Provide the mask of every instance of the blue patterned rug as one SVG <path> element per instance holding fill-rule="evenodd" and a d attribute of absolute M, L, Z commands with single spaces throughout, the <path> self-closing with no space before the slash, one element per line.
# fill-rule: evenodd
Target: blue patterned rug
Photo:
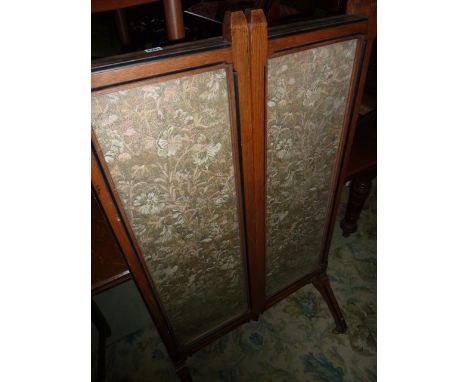
<path fill-rule="evenodd" d="M 347 322 L 348 330 L 345 335 L 333 334 L 334 322 L 325 303 L 313 286 L 309 285 L 296 292 L 264 313 L 257 322 L 250 322 L 231 332 L 189 358 L 188 363 L 194 381 L 261 382 L 328 381 L 376 381 L 376 278 L 377 264 L 376 249 L 377 195 L 373 192 L 360 218 L 358 231 L 347 238 L 342 237 L 340 228 L 336 225 L 330 254 L 328 276 Z M 173 367 L 156 330 L 153 326 L 139 330 L 107 347 L 107 381 L 155 382 L 164 381 L 177 381 Z M 343 216 L 343 204 L 337 220 Z M 343 200 L 348 200 L 346 191 Z"/>

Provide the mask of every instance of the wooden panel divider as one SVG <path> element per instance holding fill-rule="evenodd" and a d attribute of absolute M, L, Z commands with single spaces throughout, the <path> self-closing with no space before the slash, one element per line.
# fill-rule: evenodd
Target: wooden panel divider
<path fill-rule="evenodd" d="M 267 24 L 265 16 L 262 10 L 246 10 L 249 29 L 250 55 L 249 60 L 251 83 L 252 120 L 253 142 L 252 146 L 254 187 L 253 191 L 254 205 L 254 215 L 255 225 L 251 234 L 255 239 L 255 249 L 251 256 L 251 260 L 255 276 L 255 298 L 256 304 L 253 304 L 252 315 L 254 319 L 258 319 L 258 315 L 265 310 L 265 205 L 265 144 L 266 130 L 265 126 L 266 80 L 267 49 L 268 45 L 267 36 Z"/>
<path fill-rule="evenodd" d="M 252 88 L 253 82 L 249 57 L 253 54 L 251 41 L 249 39 L 249 26 L 243 12 L 227 12 L 224 19 L 223 32 L 225 39 L 232 42 L 232 55 L 234 71 L 237 75 L 237 82 L 239 98 L 240 128 L 240 135 L 242 158 L 242 166 L 247 242 L 249 285 L 251 313 L 250 318 L 257 319 L 262 309 L 264 298 L 262 291 L 261 274 L 257 257 L 257 247 L 259 239 L 256 235 L 256 211 L 257 207 L 255 197 L 255 180 L 254 133 L 253 129 L 255 125 L 254 114 L 259 111 L 254 110 Z"/>

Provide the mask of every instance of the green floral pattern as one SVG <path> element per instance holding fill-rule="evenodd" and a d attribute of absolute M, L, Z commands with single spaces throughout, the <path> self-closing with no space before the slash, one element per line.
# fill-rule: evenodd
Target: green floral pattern
<path fill-rule="evenodd" d="M 139 244 L 145 261 L 158 289 L 165 309 L 179 341 L 184 343 L 247 311 L 247 295 L 240 237 L 236 188 L 232 150 L 231 129 L 226 70 L 220 69 L 95 96 L 92 99 L 92 124 L 123 205 Z"/>
<path fill-rule="evenodd" d="M 356 48 L 356 40 L 350 40 L 277 57 L 268 61 L 267 133 L 267 232 L 266 283 L 267 295 L 271 295 L 314 270 L 319 262 L 319 255 L 331 183 L 343 122 Z"/>

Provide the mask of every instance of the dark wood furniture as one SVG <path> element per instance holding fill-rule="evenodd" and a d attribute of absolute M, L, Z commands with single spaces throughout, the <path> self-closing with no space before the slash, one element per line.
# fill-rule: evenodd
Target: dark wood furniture
<path fill-rule="evenodd" d="M 377 110 L 372 110 L 361 117 L 358 122 L 349 164 L 346 180 L 351 182 L 348 201 L 346 209 L 345 215 L 340 224 L 344 236 L 346 237 L 357 231 L 358 225 L 358 220 L 365 203 L 372 190 L 372 181 L 377 175 Z"/>
<path fill-rule="evenodd" d="M 124 13 L 122 10 L 126 8 L 150 3 L 162 0 L 92 0 L 91 5 L 91 9 L 92 13 L 111 11 L 115 11 L 115 18 L 121 42 L 124 46 L 128 46 L 130 43 L 130 36 Z M 182 5 L 182 0 L 163 0 L 165 17 L 169 42 L 170 41 L 184 40 L 185 36 Z"/>
<path fill-rule="evenodd" d="M 92 296 L 128 280 L 132 278 L 125 260 L 109 226 L 106 218 L 93 191 L 91 191 L 91 258 L 92 262 L 91 271 L 91 276 L 92 286 L 91 284 Z"/>
<path fill-rule="evenodd" d="M 376 50 L 377 44 L 375 40 L 372 50 L 372 58 L 368 67 L 367 80 L 363 99 L 361 106 L 347 171 L 346 181 L 350 181 L 349 197 L 344 216 L 340 223 L 344 237 L 346 237 L 358 230 L 358 220 L 366 201 L 372 190 L 372 181 L 377 175 L 377 90 L 376 86 L 377 70 L 377 59 Z"/>
<path fill-rule="evenodd" d="M 262 9 L 270 26 L 280 23 L 285 23 L 300 19 L 315 17 L 323 17 L 345 13 L 345 1 L 339 0 L 320 0 L 316 1 L 304 0 L 292 0 L 287 1 L 279 0 L 233 0 L 203 1 L 194 4 L 187 9 L 185 13 L 216 23 L 222 24 L 225 12 L 242 11 L 249 9 Z"/>
<path fill-rule="evenodd" d="M 98 382 L 105 382 L 106 368 L 105 364 L 106 358 L 106 339 L 111 336 L 111 329 L 102 313 L 96 303 L 92 299 L 91 303 L 92 321 L 98 331 L 99 335 L 98 343 L 97 378 Z"/>
<path fill-rule="evenodd" d="M 268 29 L 262 10 L 228 13 L 223 24 L 223 37 L 176 46 L 157 52 L 141 52 L 99 61 L 92 68 L 92 187 L 136 283 L 182 381 L 191 379 L 184 362 L 189 355 L 234 328 L 258 316 L 268 308 L 311 281 L 326 301 L 340 333 L 346 331 L 346 324 L 326 274 L 329 247 L 355 128 L 369 59 L 368 44 L 375 22 L 375 3 L 359 1 L 360 7 L 349 6 L 347 15 Z M 290 93 L 299 97 L 293 102 Z"/>

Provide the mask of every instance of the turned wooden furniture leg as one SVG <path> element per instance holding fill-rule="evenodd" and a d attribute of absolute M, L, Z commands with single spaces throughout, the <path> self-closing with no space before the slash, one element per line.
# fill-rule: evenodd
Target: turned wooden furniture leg
<path fill-rule="evenodd" d="M 347 326 L 343 315 L 336 299 L 333 292 L 327 276 L 325 272 L 324 272 L 312 278 L 312 282 L 315 287 L 320 293 L 326 302 L 331 313 L 335 321 L 336 326 L 335 333 L 345 333 L 347 329 Z"/>
<path fill-rule="evenodd" d="M 351 184 L 349 197 L 345 215 L 340 225 L 343 232 L 343 236 L 348 237 L 352 233 L 357 232 L 357 223 L 365 202 L 370 194 L 372 187 L 371 177 L 357 177 L 352 180 Z"/>
<path fill-rule="evenodd" d="M 167 31 L 169 41 L 180 40 L 185 38 L 185 33 L 183 17 L 182 2 L 181 0 L 163 0 Z"/>
<path fill-rule="evenodd" d="M 187 366 L 183 365 L 184 366 L 176 366 L 176 372 L 181 382 L 193 382 L 188 369 Z"/>
<path fill-rule="evenodd" d="M 121 9 L 116 9 L 114 13 L 115 17 L 116 26 L 118 31 L 119 38 L 124 48 L 128 48 L 130 45 L 131 41 L 130 37 L 130 33 L 125 15 L 123 10 Z"/>
<path fill-rule="evenodd" d="M 106 365 L 105 367 L 106 353 L 106 338 L 111 335 L 111 330 L 104 316 L 95 302 L 92 300 L 92 306 L 91 310 L 92 314 L 92 321 L 96 327 L 99 333 L 98 356 L 97 368 L 98 380 L 100 382 L 105 382 Z"/>

